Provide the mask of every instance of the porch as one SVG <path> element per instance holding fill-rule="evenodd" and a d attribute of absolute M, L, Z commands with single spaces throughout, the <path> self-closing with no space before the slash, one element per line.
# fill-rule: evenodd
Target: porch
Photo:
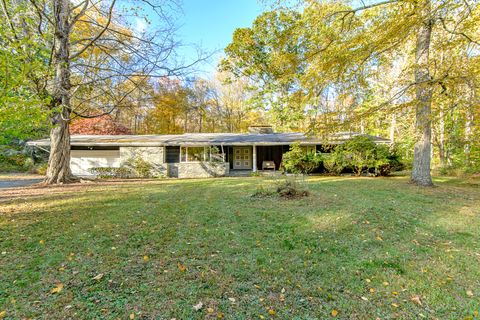
<path fill-rule="evenodd" d="M 252 172 L 267 170 L 267 168 L 264 168 L 264 164 L 269 163 L 274 165 L 274 168 L 270 167 L 268 169 L 270 171 L 279 171 L 282 160 L 283 154 L 289 151 L 289 145 L 258 146 L 252 145 L 254 146 L 228 146 L 224 147 L 225 151 L 225 162 L 229 162 L 230 171 L 231 175 L 240 176 L 244 176 L 248 175 Z"/>

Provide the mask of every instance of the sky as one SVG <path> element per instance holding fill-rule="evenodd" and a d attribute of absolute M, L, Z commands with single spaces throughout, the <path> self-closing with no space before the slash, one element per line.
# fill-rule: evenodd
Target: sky
<path fill-rule="evenodd" d="M 183 0 L 182 3 L 183 16 L 178 21 L 179 28 L 178 32 L 179 40 L 185 45 L 178 52 L 179 56 L 183 58 L 186 62 L 195 60 L 197 53 L 195 46 L 197 45 L 207 52 L 216 52 L 209 63 L 203 63 L 197 67 L 203 75 L 213 74 L 217 63 L 222 55 L 224 48 L 231 42 L 233 33 L 236 28 L 245 27 L 249 27 L 257 16 L 263 11 L 264 7 L 258 0 Z"/>

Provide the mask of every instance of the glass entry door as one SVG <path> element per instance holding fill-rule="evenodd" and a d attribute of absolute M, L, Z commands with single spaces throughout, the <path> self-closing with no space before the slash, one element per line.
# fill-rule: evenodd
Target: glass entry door
<path fill-rule="evenodd" d="M 252 169 L 252 148 L 250 147 L 235 147 L 233 148 L 234 158 L 233 165 L 233 169 L 240 169 L 238 170 L 247 169 Z"/>

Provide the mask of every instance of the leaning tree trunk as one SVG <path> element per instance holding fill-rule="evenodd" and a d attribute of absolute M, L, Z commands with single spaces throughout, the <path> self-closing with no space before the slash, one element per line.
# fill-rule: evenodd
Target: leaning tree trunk
<path fill-rule="evenodd" d="M 56 69 L 53 93 L 53 105 L 54 109 L 51 117 L 51 121 L 53 126 L 50 133 L 51 146 L 47 172 L 45 182 L 47 184 L 66 183 L 72 181 L 72 174 L 70 168 L 70 138 L 69 129 L 70 107 L 70 89 L 69 50 L 69 44 L 70 28 L 68 19 L 69 15 L 69 0 L 54 0 L 55 8 L 54 16 L 56 28 L 55 33 L 55 51 L 54 62 Z"/>
<path fill-rule="evenodd" d="M 416 112 L 415 141 L 413 166 L 411 180 L 414 183 L 421 186 L 433 186 L 430 170 L 431 160 L 431 108 L 433 88 L 429 71 L 429 52 L 432 28 L 433 22 L 431 18 L 431 13 L 430 0 L 422 2 L 423 7 L 424 20 L 419 28 L 417 36 L 416 49 L 415 79 L 416 83 Z"/>

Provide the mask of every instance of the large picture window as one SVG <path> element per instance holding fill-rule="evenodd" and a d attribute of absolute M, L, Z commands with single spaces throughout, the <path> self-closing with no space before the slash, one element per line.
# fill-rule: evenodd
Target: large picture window
<path fill-rule="evenodd" d="M 220 152 L 218 148 L 214 146 L 204 146 L 202 147 L 181 147 L 180 158 L 180 162 L 200 162 L 204 161 L 211 162 L 224 162 L 225 156 L 224 154 Z"/>

